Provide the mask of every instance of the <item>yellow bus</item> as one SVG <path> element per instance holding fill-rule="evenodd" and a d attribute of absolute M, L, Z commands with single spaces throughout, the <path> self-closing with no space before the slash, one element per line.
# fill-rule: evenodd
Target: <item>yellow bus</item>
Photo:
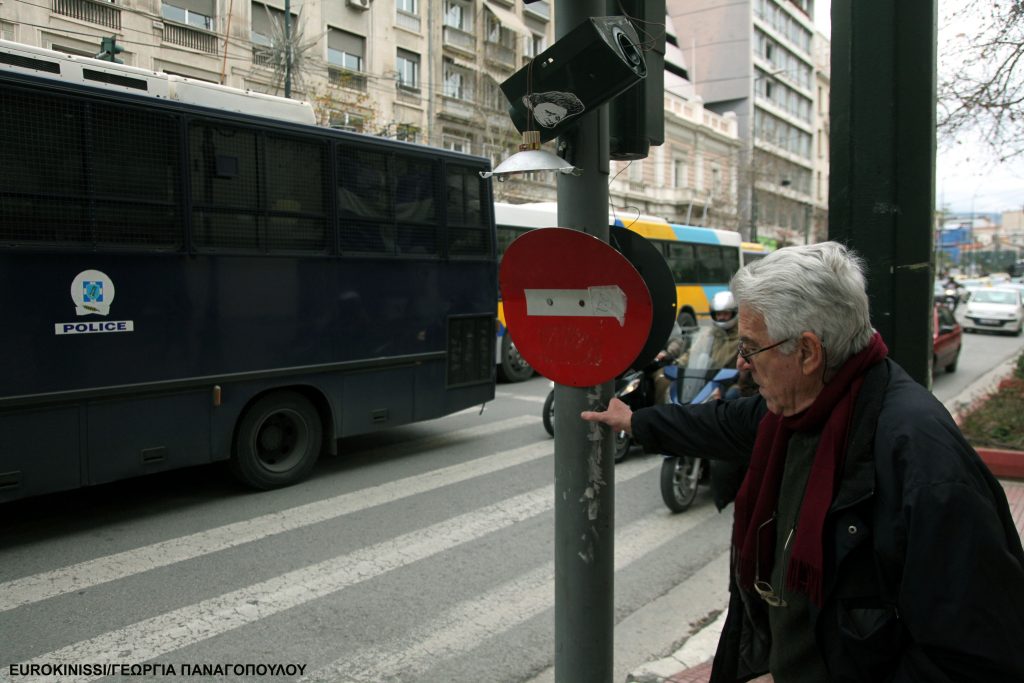
<path fill-rule="evenodd" d="M 741 255 L 742 265 L 744 266 L 767 255 L 772 249 L 763 244 L 756 242 L 741 242 Z"/>

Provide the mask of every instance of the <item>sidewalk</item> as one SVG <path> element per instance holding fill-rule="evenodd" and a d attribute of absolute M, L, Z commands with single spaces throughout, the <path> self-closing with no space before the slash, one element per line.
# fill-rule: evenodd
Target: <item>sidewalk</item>
<path fill-rule="evenodd" d="M 711 663 L 727 611 L 723 611 L 716 619 L 691 637 L 671 656 L 644 665 L 627 676 L 626 683 L 707 683 L 711 669 Z M 959 412 L 993 390 L 1000 380 L 1011 374 L 1018 355 L 1014 354 L 1011 360 L 1003 362 L 944 405 L 955 418 Z M 1024 540 L 1024 479 L 1008 479 L 1000 479 L 1019 533 Z M 753 683 L 770 683 L 771 675 L 756 679 Z"/>
<path fill-rule="evenodd" d="M 679 650 L 669 657 L 645 665 L 628 676 L 627 683 L 707 683 L 711 669 L 711 662 L 725 618 L 725 611 L 716 620 L 687 640 Z M 1024 480 L 1001 480 L 1008 502 L 1019 533 L 1024 539 Z M 770 675 L 754 680 L 766 683 L 771 680 Z"/>

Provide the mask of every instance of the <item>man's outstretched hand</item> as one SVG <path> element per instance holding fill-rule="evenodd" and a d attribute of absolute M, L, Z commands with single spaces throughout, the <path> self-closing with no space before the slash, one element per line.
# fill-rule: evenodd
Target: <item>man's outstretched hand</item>
<path fill-rule="evenodd" d="M 631 436 L 631 420 L 632 412 L 628 405 L 617 398 L 612 398 L 606 410 L 601 412 L 595 411 L 582 411 L 581 418 L 587 421 L 596 422 L 606 424 L 615 432 L 624 431 Z"/>

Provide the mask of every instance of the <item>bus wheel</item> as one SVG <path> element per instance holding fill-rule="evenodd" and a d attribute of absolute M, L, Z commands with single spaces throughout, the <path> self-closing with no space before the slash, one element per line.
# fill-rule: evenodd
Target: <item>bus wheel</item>
<path fill-rule="evenodd" d="M 280 391 L 263 396 L 247 409 L 240 420 L 235 440 L 233 456 L 230 462 L 233 474 L 246 485 L 259 489 L 269 489 L 290 485 L 302 480 L 309 474 L 319 455 L 322 443 L 322 429 L 319 415 L 309 400 L 294 391 Z"/>
<path fill-rule="evenodd" d="M 533 369 L 521 356 L 512 341 L 510 335 L 506 333 L 502 336 L 501 347 L 501 361 L 498 367 L 500 378 L 507 382 L 518 382 L 528 380 L 533 374 Z"/>

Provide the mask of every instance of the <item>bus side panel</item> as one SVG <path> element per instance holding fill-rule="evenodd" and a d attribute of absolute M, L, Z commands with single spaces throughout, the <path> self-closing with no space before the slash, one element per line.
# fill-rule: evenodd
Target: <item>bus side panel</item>
<path fill-rule="evenodd" d="M 192 465 L 210 462 L 210 423 L 211 397 L 207 390 L 154 397 L 137 397 L 125 400 L 97 401 L 87 407 L 88 484 L 95 484 Z"/>
<path fill-rule="evenodd" d="M 409 423 L 414 420 L 414 397 L 416 368 L 412 367 L 375 370 L 371 372 L 355 372 L 342 377 L 343 385 L 340 395 L 346 397 L 344 409 L 335 412 L 340 416 L 339 435 L 344 436 L 370 432 L 387 427 Z"/>
<path fill-rule="evenodd" d="M 72 406 L 0 413 L 0 503 L 23 497 L 76 488 L 81 485 L 79 426 L 79 406 Z"/>

